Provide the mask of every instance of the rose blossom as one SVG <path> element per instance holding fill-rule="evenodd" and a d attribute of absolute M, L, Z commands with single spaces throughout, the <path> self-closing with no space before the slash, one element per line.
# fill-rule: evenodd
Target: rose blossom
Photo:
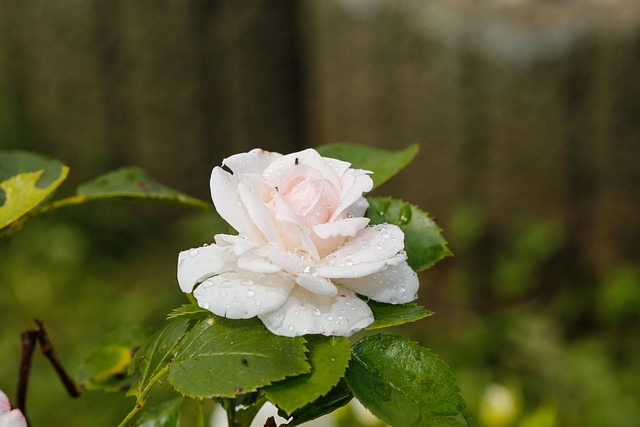
<path fill-rule="evenodd" d="M 0 427 L 27 427 L 27 423 L 25 417 L 19 409 L 11 409 L 10 403 L 8 398 L 2 390 L 0 390 Z"/>
<path fill-rule="evenodd" d="M 356 293 L 377 301 L 396 304 L 409 302 L 415 298 L 418 287 L 417 275 L 407 264 L 404 249 L 404 235 L 398 226 L 387 224 L 369 226 L 369 219 L 364 217 L 368 204 L 362 194 L 372 189 L 373 183 L 366 170 L 351 169 L 348 162 L 322 157 L 313 148 L 287 155 L 255 149 L 247 153 L 234 155 L 224 160 L 223 164 L 231 173 L 220 167 L 213 168 L 210 182 L 213 202 L 219 214 L 238 231 L 238 235 L 216 234 L 214 244 L 180 252 L 178 266 L 178 283 L 185 293 L 193 292 L 200 306 L 218 315 L 234 319 L 258 316 L 268 329 L 277 335 L 292 336 L 316 334 L 348 336 L 372 323 L 374 319 L 369 307 Z"/>

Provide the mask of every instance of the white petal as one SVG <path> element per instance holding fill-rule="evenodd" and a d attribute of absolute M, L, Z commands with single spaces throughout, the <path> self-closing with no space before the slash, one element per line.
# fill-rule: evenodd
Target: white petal
<path fill-rule="evenodd" d="M 180 252 L 178 259 L 177 279 L 182 292 L 191 293 L 196 284 L 201 282 L 207 278 L 222 272 L 227 268 L 229 262 L 233 262 L 235 256 L 230 248 L 222 248 L 214 244 L 198 248 L 195 248 Z"/>
<path fill-rule="evenodd" d="M 0 426 L 5 427 L 27 427 L 27 423 L 25 418 L 21 411 L 17 409 L 15 409 L 8 412 L 0 413 Z"/>
<path fill-rule="evenodd" d="M 316 269 L 320 275 L 327 278 L 357 278 L 382 271 L 389 265 L 396 265 L 407 259 L 404 250 L 404 234 L 399 227 L 389 224 L 378 224 L 364 229 L 357 236 L 323 259 L 322 264 Z"/>
<path fill-rule="evenodd" d="M 237 264 L 239 268 L 255 273 L 269 274 L 277 272 L 281 270 L 280 267 L 272 263 L 267 259 L 263 257 L 258 256 L 253 253 L 246 253 L 238 257 L 238 261 Z"/>
<path fill-rule="evenodd" d="M 270 260 L 274 264 L 282 268 L 281 269 L 293 274 L 302 274 L 309 271 L 317 265 L 314 262 L 304 257 L 305 254 L 299 251 L 284 251 L 272 245 L 266 245 L 255 250 L 256 255 L 264 257 Z"/>
<path fill-rule="evenodd" d="M 403 304 L 415 300 L 419 285 L 418 276 L 405 261 L 399 264 L 388 266 L 385 270 L 365 277 L 353 279 L 340 279 L 339 284 L 376 301 L 395 304 Z"/>
<path fill-rule="evenodd" d="M 211 193 L 213 202 L 217 212 L 224 219 L 237 231 L 250 237 L 254 240 L 262 240 L 260 234 L 248 214 L 240 197 L 238 186 L 239 186 L 238 178 L 219 167 L 215 167 L 212 172 L 210 182 Z"/>
<path fill-rule="evenodd" d="M 262 234 L 264 241 L 273 243 L 278 245 L 282 245 L 281 239 L 271 218 L 271 214 L 260 197 L 259 191 L 262 185 L 262 178 L 258 175 L 246 174 L 241 176 L 238 188 L 241 200 L 246 209 L 250 219 L 256 226 Z"/>
<path fill-rule="evenodd" d="M 215 314 L 233 319 L 248 318 L 275 310 L 284 304 L 291 290 L 294 286 L 294 282 L 275 274 L 261 276 L 258 280 L 248 280 L 244 278 L 228 278 L 224 276 L 215 276 L 203 282 L 193 293 L 201 307 L 207 309 Z"/>
<path fill-rule="evenodd" d="M 293 337 L 308 334 L 319 334 L 335 336 L 349 336 L 374 322 L 373 315 L 369 307 L 352 292 L 345 289 L 339 289 L 339 294 L 334 297 L 315 295 L 300 287 L 296 287 L 292 292 L 284 305 L 275 311 L 258 316 L 270 331 L 278 335 Z"/>
<path fill-rule="evenodd" d="M 364 197 L 360 197 L 359 199 L 350 206 L 347 210 L 347 216 L 356 217 L 363 217 L 366 212 L 369 206 L 368 200 Z"/>
<path fill-rule="evenodd" d="M 373 180 L 362 170 L 357 170 L 351 169 L 346 172 L 341 181 L 341 186 L 343 190 L 340 203 L 334 212 L 330 220 L 333 221 L 342 215 L 345 210 L 346 210 L 362 197 L 363 193 L 371 191 L 373 187 Z"/>
<path fill-rule="evenodd" d="M 334 296 L 338 294 L 338 290 L 334 284 L 330 281 L 324 278 L 314 274 L 302 274 L 297 276 L 295 281 L 301 286 L 311 292 L 315 294 L 329 296 Z"/>
<path fill-rule="evenodd" d="M 332 237 L 342 236 L 345 237 L 354 237 L 360 231 L 366 227 L 370 221 L 369 218 L 360 217 L 358 218 L 348 218 L 341 220 L 320 224 L 313 226 L 313 230 L 320 238 L 325 239 Z"/>
<path fill-rule="evenodd" d="M 0 391 L 0 413 L 7 412 L 11 410 L 11 407 L 9 399 L 6 395 L 1 389 Z"/>
<path fill-rule="evenodd" d="M 283 155 L 274 152 L 270 152 L 260 149 L 254 149 L 249 152 L 236 154 L 224 159 L 223 164 L 233 171 L 235 175 L 248 173 L 257 174 L 262 174 L 269 164 L 281 157 Z"/>

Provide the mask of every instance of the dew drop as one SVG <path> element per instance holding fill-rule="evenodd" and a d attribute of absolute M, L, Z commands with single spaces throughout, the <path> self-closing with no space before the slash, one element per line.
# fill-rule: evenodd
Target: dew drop
<path fill-rule="evenodd" d="M 255 300 L 255 302 L 254 302 L 257 307 L 260 307 L 262 303 L 261 302 L 260 300 Z"/>
<path fill-rule="evenodd" d="M 311 268 L 308 266 L 306 266 L 303 271 L 306 275 L 307 274 L 310 272 Z"/>
<path fill-rule="evenodd" d="M 398 304 L 399 302 L 399 300 L 397 298 L 393 297 L 391 298 L 390 299 L 390 303 L 393 304 Z"/>
<path fill-rule="evenodd" d="M 344 263 L 344 265 L 348 266 L 352 266 L 353 265 L 353 261 L 349 260 L 346 260 Z"/>
<path fill-rule="evenodd" d="M 335 318 L 331 315 L 327 315 L 326 318 L 327 321 L 333 321 L 334 319 Z"/>
<path fill-rule="evenodd" d="M 209 303 L 205 302 L 202 304 L 202 308 L 207 309 L 209 309 L 210 305 Z"/>
<path fill-rule="evenodd" d="M 401 208 L 398 221 L 398 225 L 404 225 L 410 222 L 412 215 L 411 206 L 407 204 L 406 204 Z"/>
<path fill-rule="evenodd" d="M 198 250 L 196 249 L 191 249 L 188 251 L 188 255 L 191 257 L 194 257 L 198 255 Z"/>
<path fill-rule="evenodd" d="M 299 310 L 298 312 L 297 310 L 292 313 L 297 316 L 299 315 Z"/>
<path fill-rule="evenodd" d="M 248 298 L 250 298 L 254 297 L 256 293 L 253 289 L 250 289 L 245 292 L 247 293 L 245 293 Z"/>
<path fill-rule="evenodd" d="M 289 325 L 288 328 L 289 331 L 293 331 L 294 330 L 294 326 L 293 325 Z"/>
<path fill-rule="evenodd" d="M 185 258 L 181 258 L 179 261 L 179 266 L 182 266 L 184 264 L 185 260 Z"/>
<path fill-rule="evenodd" d="M 311 311 L 312 316 L 316 317 L 320 317 L 321 315 L 321 313 L 319 309 L 315 308 Z"/>

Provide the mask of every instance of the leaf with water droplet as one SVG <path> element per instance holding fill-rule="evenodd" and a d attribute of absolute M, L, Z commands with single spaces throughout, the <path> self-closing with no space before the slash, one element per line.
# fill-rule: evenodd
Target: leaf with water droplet
<path fill-rule="evenodd" d="M 213 316 L 214 322 L 209 322 L 205 319 L 197 322 L 185 335 L 176 349 L 176 353 L 169 368 L 168 380 L 178 392 L 185 396 L 197 398 L 212 396 L 231 397 L 253 391 L 289 376 L 296 376 L 310 371 L 310 366 L 306 359 L 306 340 L 302 337 L 291 338 L 276 335 L 268 331 L 257 318 L 236 320 Z M 238 363 L 242 357 L 247 363 Z"/>
<path fill-rule="evenodd" d="M 433 265 L 444 257 L 452 255 L 447 242 L 442 235 L 442 231 L 430 216 L 415 206 L 400 200 L 387 197 L 374 197 L 368 199 L 370 206 L 365 215 L 371 219 L 371 224 L 388 223 L 398 225 L 403 231 L 405 235 L 405 248 L 408 258 L 407 263 L 416 271 L 422 271 Z M 385 214 L 380 214 L 380 206 L 386 206 Z"/>
<path fill-rule="evenodd" d="M 341 337 L 326 337 L 319 335 L 312 335 L 307 337 L 308 341 L 307 346 L 309 351 L 307 355 L 312 368 L 311 373 L 285 379 L 264 389 L 265 395 L 270 401 L 289 414 L 298 409 L 326 394 L 341 380 L 348 365 L 351 353 L 351 347 L 348 339 Z"/>
<path fill-rule="evenodd" d="M 402 150 L 392 151 L 361 145 L 341 143 L 318 146 L 317 150 L 322 156 L 342 160 L 351 163 L 352 168 L 357 168 L 372 171 L 371 177 L 374 183 L 374 188 L 379 186 L 394 176 L 411 162 L 415 157 L 419 150 L 418 145 L 412 145 Z"/>
<path fill-rule="evenodd" d="M 350 388 L 363 405 L 384 422 L 395 427 L 414 426 L 470 426 L 470 416 L 454 377 L 445 363 L 427 349 L 401 337 L 376 335 L 363 338 L 353 346 L 352 358 L 345 377 Z"/>

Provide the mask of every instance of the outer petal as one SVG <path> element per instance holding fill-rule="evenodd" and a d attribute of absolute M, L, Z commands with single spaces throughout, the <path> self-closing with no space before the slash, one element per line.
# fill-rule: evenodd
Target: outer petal
<path fill-rule="evenodd" d="M 396 265 L 407 259 L 404 250 L 404 234 L 399 227 L 389 224 L 378 224 L 364 229 L 360 233 L 337 250 L 327 256 L 317 270 L 320 275 L 327 278 L 355 278 L 365 276 L 382 271 L 389 265 Z"/>
<path fill-rule="evenodd" d="M 11 407 L 10 402 L 8 398 L 5 393 L 1 390 L 0 391 L 0 413 L 7 412 L 11 410 Z"/>
<path fill-rule="evenodd" d="M 414 300 L 419 286 L 418 276 L 405 261 L 397 265 L 392 265 L 380 272 L 365 277 L 352 279 L 339 279 L 339 284 L 356 292 L 377 301 L 394 304 L 403 304 Z"/>
<path fill-rule="evenodd" d="M 349 218 L 333 222 L 330 222 L 313 226 L 313 230 L 320 238 L 325 239 L 338 236 L 347 237 L 354 237 L 356 234 L 367 226 L 370 220 L 369 218 L 360 217 L 358 218 Z"/>
<path fill-rule="evenodd" d="M 261 174 L 266 169 L 268 165 L 282 156 L 280 153 L 270 152 L 260 149 L 254 149 L 249 152 L 236 154 L 224 159 L 223 164 L 233 171 L 236 174 L 243 174 L 247 173 L 256 174 Z"/>
<path fill-rule="evenodd" d="M 306 334 L 319 334 L 335 336 L 349 336 L 374 322 L 373 314 L 367 305 L 352 292 L 346 289 L 339 289 L 339 294 L 334 297 L 321 296 L 311 293 L 300 287 L 296 287 L 291 293 L 285 304 L 275 311 L 258 316 L 270 331 L 278 335 L 294 337 Z"/>
<path fill-rule="evenodd" d="M 210 182 L 211 193 L 213 202 L 217 212 L 224 219 L 237 231 L 250 237 L 254 240 L 262 240 L 259 232 L 256 228 L 244 207 L 241 200 L 238 187 L 239 183 L 237 178 L 219 167 L 215 167 L 212 172 Z"/>
<path fill-rule="evenodd" d="M 344 176 L 341 180 L 343 190 L 340 203 L 334 212 L 330 220 L 333 221 L 339 217 L 346 210 L 362 197 L 363 193 L 371 191 L 373 187 L 373 181 L 366 173 L 366 171 L 353 169 L 346 172 Z"/>
<path fill-rule="evenodd" d="M 275 310 L 284 304 L 294 284 L 292 280 L 288 280 L 276 274 L 262 276 L 256 280 L 248 280 L 244 278 L 229 278 L 222 276 L 216 276 L 206 280 L 193 293 L 201 307 L 209 310 L 217 315 L 235 319 L 252 317 Z"/>
<path fill-rule="evenodd" d="M 214 245 L 195 248 L 180 252 L 178 259 L 178 267 L 177 276 L 179 285 L 182 291 L 186 293 L 192 292 L 196 284 L 211 276 L 219 274 L 228 269 L 235 259 L 235 256 L 230 248 L 224 248 Z"/>
<path fill-rule="evenodd" d="M 311 292 L 315 294 L 329 296 L 334 296 L 338 294 L 338 290 L 334 284 L 330 281 L 326 279 L 315 274 L 301 274 L 295 279 L 296 283 Z"/>

